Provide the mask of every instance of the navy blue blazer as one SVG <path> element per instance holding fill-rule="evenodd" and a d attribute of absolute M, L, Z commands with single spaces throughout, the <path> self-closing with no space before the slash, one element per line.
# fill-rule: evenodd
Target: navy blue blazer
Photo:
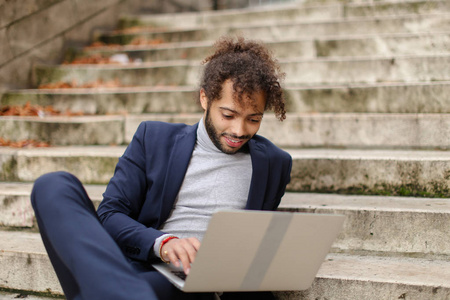
<path fill-rule="evenodd" d="M 156 238 L 164 234 L 158 228 L 169 216 L 182 183 L 195 145 L 198 124 L 190 125 L 147 121 L 140 124 L 132 140 L 116 166 L 114 175 L 110 181 L 103 196 L 104 197 L 97 211 L 100 221 L 125 254 L 130 258 L 144 261 L 153 255 L 152 247 Z M 248 142 L 253 171 L 246 209 L 261 210 L 275 210 L 284 194 L 286 186 L 289 182 L 292 163 L 292 159 L 290 155 L 277 147 L 265 138 L 256 135 Z"/>

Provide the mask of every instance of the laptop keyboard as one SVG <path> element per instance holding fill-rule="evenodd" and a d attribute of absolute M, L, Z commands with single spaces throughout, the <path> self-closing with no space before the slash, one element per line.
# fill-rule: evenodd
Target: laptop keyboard
<path fill-rule="evenodd" d="M 171 271 L 173 274 L 183 280 L 185 280 L 187 276 L 183 271 Z"/>

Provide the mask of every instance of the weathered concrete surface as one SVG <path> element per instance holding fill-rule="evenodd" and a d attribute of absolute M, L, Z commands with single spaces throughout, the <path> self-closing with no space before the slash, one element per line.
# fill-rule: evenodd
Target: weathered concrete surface
<path fill-rule="evenodd" d="M 418 14 L 437 13 L 450 10 L 449 3 L 443 0 L 441 1 L 416 1 L 400 2 L 372 3 L 349 5 L 341 5 L 337 3 L 326 5 L 310 5 L 302 6 L 293 4 L 289 4 L 285 6 L 274 6 L 270 9 L 260 8 L 252 8 L 241 10 L 213 11 L 194 14 L 169 14 L 157 16 L 152 15 L 136 17 L 132 16 L 122 18 L 122 26 L 132 25 L 137 23 L 151 25 L 157 27 L 180 27 L 200 25 L 205 26 L 217 26 L 223 24 L 259 24 L 263 19 L 266 24 L 276 24 L 280 19 L 285 21 L 312 20 L 321 20 L 333 18 L 371 16 L 384 16 L 408 14 Z"/>
<path fill-rule="evenodd" d="M 450 14 L 446 13 L 441 14 L 419 15 L 406 15 L 394 16 L 345 19 L 340 18 L 322 21 L 318 20 L 301 20 L 297 22 L 292 22 L 281 20 L 275 24 L 270 24 L 262 23 L 253 25 L 243 24 L 234 24 L 230 26 L 217 27 L 199 26 L 174 29 L 166 27 L 160 29 L 156 28 L 143 29 L 139 32 L 130 33 L 122 32 L 107 32 L 99 33 L 98 39 L 103 42 L 113 44 L 128 44 L 135 38 L 143 38 L 151 40 L 161 40 L 168 43 L 207 40 L 215 40 L 223 35 L 232 34 L 239 34 L 256 39 L 277 41 L 282 40 L 305 38 L 330 37 L 335 37 L 366 34 L 377 35 L 381 34 L 410 33 L 447 32 L 450 28 Z"/>
<path fill-rule="evenodd" d="M 0 182 L 0 226 L 13 227 L 34 227 L 34 213 L 30 201 L 30 197 L 32 184 L 28 183 L 22 183 L 14 182 L 16 183 Z"/>
<path fill-rule="evenodd" d="M 202 111 L 200 105 L 197 101 L 197 88 L 189 86 L 183 86 L 179 87 L 157 87 L 127 88 L 79 89 L 22 90 L 8 91 L 0 100 L 0 105 L 23 105 L 27 103 L 44 106 L 51 105 L 57 110 L 64 112 L 68 110 L 75 112 L 82 112 L 88 114 L 107 114 L 128 113 L 132 114 L 149 113 L 190 113 Z"/>
<path fill-rule="evenodd" d="M 289 151 L 293 158 L 293 165 L 291 175 L 291 182 L 287 187 L 289 191 L 304 192 L 336 192 L 393 195 L 450 197 L 450 156 L 448 151 L 413 151 L 391 150 L 387 151 L 377 150 L 345 150 L 306 149 Z"/>
<path fill-rule="evenodd" d="M 31 81 L 30 79 L 32 71 L 32 65 L 33 65 L 39 62 L 56 63 L 60 62 L 61 58 L 61 50 L 64 46 L 65 38 L 58 34 L 55 38 L 44 43 L 40 44 L 19 56 L 20 58 L 13 59 L 4 64 L 0 69 L 0 85 L 7 88 L 25 88 L 31 86 Z"/>
<path fill-rule="evenodd" d="M 433 82 L 429 83 L 417 82 L 412 83 L 383 83 L 364 85 L 349 85 L 302 87 L 288 87 L 285 89 L 287 100 L 287 109 L 291 112 L 315 112 L 319 113 L 326 112 L 385 113 L 450 113 L 450 100 L 448 96 L 450 92 L 450 82 Z"/>
<path fill-rule="evenodd" d="M 143 24 L 158 27 L 169 27 L 176 28 L 194 26 L 217 26 L 227 24 L 258 24 L 263 20 L 269 24 L 274 24 L 281 19 L 288 21 L 294 21 L 300 19 L 307 19 L 312 20 L 332 18 L 337 18 L 342 16 L 343 12 L 340 5 L 302 7 L 295 4 L 281 5 L 273 6 L 269 9 L 262 7 L 255 7 L 246 9 L 217 11 L 211 11 L 196 13 L 173 14 L 151 15 L 143 15 L 138 17 L 134 16 L 123 16 L 121 19 L 121 27 L 127 27 L 139 24 Z"/>
<path fill-rule="evenodd" d="M 321 114 L 288 114 L 286 119 L 282 123 L 276 119 L 271 112 L 267 112 L 258 134 L 262 135 L 281 147 L 333 147 L 386 148 L 430 148 L 450 149 L 450 116 L 446 114 L 365 114 L 361 113 Z M 126 134 L 125 141 L 130 142 L 139 124 L 144 121 L 153 120 L 176 123 L 194 124 L 201 118 L 200 114 L 143 114 L 136 116 L 126 116 Z"/>
<path fill-rule="evenodd" d="M 450 197 L 450 156 L 448 151 L 413 151 L 391 150 L 387 151 L 369 150 L 341 150 L 309 149 L 297 150 L 293 149 L 289 151 L 293 158 L 292 178 L 287 190 L 302 192 L 349 192 L 369 194 L 417 195 L 419 196 Z M 124 151 L 125 147 L 112 147 L 92 146 L 78 147 L 74 146 L 16 150 L 7 148 L 0 148 L 0 160 L 16 167 L 11 169 L 5 168 L 0 174 L 4 180 L 34 181 L 40 174 L 60 170 L 65 170 L 73 173 L 86 183 L 107 183 L 111 177 L 118 158 Z"/>
<path fill-rule="evenodd" d="M 312 61 L 304 60 L 280 60 L 283 71 L 287 74 L 286 81 L 287 84 L 334 84 L 369 83 L 394 82 L 410 82 L 423 81 L 427 82 L 439 80 L 445 80 L 450 79 L 450 73 L 448 69 L 444 67 L 450 59 L 450 56 L 444 55 L 433 55 L 431 56 L 404 56 L 385 58 L 362 58 L 320 59 Z M 372 70 L 367 73 L 366 70 Z"/>
<path fill-rule="evenodd" d="M 286 86 L 287 110 L 291 112 L 313 113 L 326 112 L 343 113 L 347 112 L 376 113 L 450 113 L 450 81 L 443 82 L 384 83 L 348 85 L 301 87 L 292 86 Z M 48 90 L 23 90 L 7 91 L 0 100 L 0 105 L 23 105 L 28 102 L 43 106 L 51 105 L 56 109 L 63 112 L 68 110 L 90 114 L 114 114 L 127 112 L 131 114 L 150 113 L 193 113 L 202 111 L 197 99 L 198 88 L 194 86 L 183 86 L 179 87 L 150 87 L 111 89 L 70 89 Z"/>
<path fill-rule="evenodd" d="M 388 35 L 384 34 L 365 36 L 359 36 L 336 38 L 326 38 L 315 40 L 315 49 L 318 57 L 353 56 L 412 55 L 424 55 L 448 53 L 450 49 L 450 34 L 442 34 L 400 34 Z"/>
<path fill-rule="evenodd" d="M 346 218 L 343 230 L 333 246 L 333 251 L 340 252 L 359 253 L 374 252 L 385 256 L 393 254 L 417 257 L 440 257 L 450 255 L 450 241 L 442 239 L 450 225 L 450 199 L 399 197 L 365 196 L 324 194 L 296 193 L 286 193 L 282 200 L 279 209 L 285 211 L 293 211 L 315 213 L 344 214 Z M 3 205 L 0 205 L 0 226 L 21 227 L 35 227 L 34 216 L 30 203 L 31 183 L 1 183 L 0 188 L 0 199 L 3 199 Z M 105 187 L 104 185 L 84 185 L 96 208 L 102 198 Z"/>
<path fill-rule="evenodd" d="M 450 262 L 445 260 L 435 261 L 420 259 L 354 256 L 338 254 L 330 254 L 320 269 L 316 279 L 311 288 L 303 292 L 280 292 L 276 294 L 282 299 L 291 299 L 302 296 L 307 296 L 310 300 L 319 295 L 323 295 L 330 299 L 395 299 L 405 293 L 415 299 L 446 299 L 450 293 Z M 0 272 L 0 287 L 21 289 L 26 286 L 28 290 L 39 291 L 45 291 L 49 289 L 56 293 L 62 293 L 38 234 L 34 234 L 19 232 L 0 232 L 0 239 L 6 242 L 1 244 L 0 261 L 14 267 L 6 271 L 2 268 Z M 35 277 L 29 274 L 40 275 Z"/>
<path fill-rule="evenodd" d="M 345 16 L 349 17 L 356 16 L 392 15 L 411 14 L 420 14 L 435 13 L 450 10 L 450 3 L 444 0 L 432 1 L 415 0 L 411 1 L 399 1 L 395 2 L 383 1 L 372 3 L 348 3 L 345 7 Z"/>
<path fill-rule="evenodd" d="M 107 82 L 119 79 L 120 83 L 124 85 L 135 86 L 190 85 L 197 84 L 200 72 L 200 62 L 174 61 L 169 62 L 162 62 L 148 63 L 132 64 L 120 66 L 116 65 L 83 65 L 73 66 L 69 65 L 57 66 L 39 66 L 35 68 L 35 81 L 32 83 L 37 87 L 42 84 L 53 82 L 75 82 L 80 85 L 95 82 L 99 80 Z"/>
<path fill-rule="evenodd" d="M 76 117 L 56 116 L 32 117 L 5 117 L 0 117 L 0 136 L 6 139 L 15 140 L 20 140 L 31 139 L 49 143 L 51 145 L 115 145 L 124 143 L 124 116 L 80 116 Z"/>
<path fill-rule="evenodd" d="M 329 114 L 324 113 L 320 114 L 289 114 L 282 123 L 268 115 L 261 126 L 260 133 L 278 145 L 285 147 L 323 147 L 376 148 L 435 148 L 450 149 L 450 116 L 446 114 L 369 114 L 355 113 Z"/>
<path fill-rule="evenodd" d="M 36 13 L 35 17 L 20 18 L 8 26 L 8 33 L 11 49 L 15 57 L 38 46 L 39 44 L 51 39 L 59 34 L 66 29 L 74 26 L 78 23 L 75 15 L 66 12 L 73 11 L 74 7 L 73 2 L 67 1 L 60 1 L 52 5 L 48 5 L 47 9 L 40 8 Z M 47 28 L 47 30 L 42 30 L 42 28 Z M 61 18 L 62 14 L 66 17 Z"/>
<path fill-rule="evenodd" d="M 15 157 L 17 153 L 17 151 L 10 149 L 2 150 L 2 148 L 0 148 L 0 180 L 3 181 L 14 181 L 18 179 L 17 176 L 17 161 Z"/>
<path fill-rule="evenodd" d="M 22 228 L 27 227 L 34 227 L 34 213 L 30 203 L 30 198 L 29 194 L 27 195 L 16 194 L 14 195 L 6 195 L 2 193 L 0 195 L 0 226 L 14 227 L 18 227 Z"/>
<path fill-rule="evenodd" d="M 41 292 L 49 292 L 57 294 L 62 294 L 62 290 L 46 253 L 39 234 L 14 231 L 9 232 L 0 232 L 1 239 L 0 264 L 9 268 L 0 268 L 0 288 L 5 288 Z"/>
<path fill-rule="evenodd" d="M 0 226 L 9 227 L 37 227 L 34 217 L 34 213 L 31 206 L 30 197 L 33 183 L 17 182 L 0 182 Z M 84 185 L 84 187 L 93 202 L 95 207 L 97 207 L 102 199 L 102 195 L 106 187 L 105 185 L 89 185 Z"/>
<path fill-rule="evenodd" d="M 135 5 L 136 0 L 106 0 L 101 2 L 81 0 L 28 0 L 26 1 L 1 1 L 0 18 L 0 85 L 4 87 L 25 87 L 30 85 L 29 77 L 32 65 L 42 61 L 58 63 L 62 60 L 62 51 L 66 50 L 69 43 L 78 42 L 84 43 L 88 42 L 92 28 L 98 27 L 105 28 L 113 28 L 120 13 L 130 12 Z"/>
<path fill-rule="evenodd" d="M 0 64 L 2 64 L 12 59 L 13 58 L 13 54 L 9 45 L 7 34 L 7 29 L 5 28 L 1 28 L 0 31 L 0 51 L 2 54 L 0 57 Z"/>
<path fill-rule="evenodd" d="M 12 299 L 25 298 L 28 300 L 53 300 L 56 298 L 52 297 L 44 297 L 31 295 L 27 293 L 19 292 L 0 292 L 0 300 L 8 300 Z"/>
<path fill-rule="evenodd" d="M 450 199 L 442 199 L 402 197 L 367 196 L 300 193 L 287 193 L 282 199 L 279 209 L 281 210 L 316 213 L 342 214 L 346 216 L 343 230 L 333 245 L 334 251 L 355 253 L 362 252 L 377 252 L 386 256 L 393 254 L 416 257 L 450 256 L 450 240 L 442 238 L 447 235 L 450 224 Z"/>
<path fill-rule="evenodd" d="M 273 52 L 277 58 L 301 57 L 304 58 L 327 57 L 363 56 L 400 55 L 424 55 L 448 53 L 450 48 L 450 35 L 441 33 L 435 34 L 425 33 L 427 34 L 394 34 L 390 35 L 382 34 L 376 36 L 372 35 L 364 35 L 345 37 L 333 37 L 294 39 L 289 39 L 281 38 L 276 41 L 266 39 L 266 44 Z M 214 41 L 200 41 L 196 42 L 170 43 L 154 46 L 125 46 L 112 49 L 108 47 L 95 48 L 91 50 L 80 51 L 79 57 L 100 54 L 107 57 L 119 52 L 127 54 L 128 57 L 134 61 L 138 59 L 146 62 L 159 61 L 166 61 L 176 59 L 202 59 L 211 54 L 211 47 Z"/>
<path fill-rule="evenodd" d="M 73 146 L 71 147 L 59 147 L 28 149 L 20 149 L 0 148 L 0 161 L 5 160 L 7 164 L 15 166 L 12 170 L 11 168 L 0 169 L 0 177 L 4 181 L 33 181 L 39 176 L 46 173 L 56 171 L 67 171 L 72 173 L 85 183 L 107 183 L 112 176 L 119 157 L 123 154 L 125 147 L 121 146 L 91 146 L 81 147 Z"/>
<path fill-rule="evenodd" d="M 305 299 L 309 300 L 324 299 L 342 300 L 355 299 L 377 300 L 382 299 L 408 299 L 427 300 L 431 299 L 446 300 L 450 295 L 450 262 L 446 261 L 380 257 L 365 257 L 338 255 L 332 255 L 328 256 L 321 268 L 311 288 L 305 291 L 297 292 L 277 292 L 278 299 Z"/>
<path fill-rule="evenodd" d="M 272 26 L 268 26 L 263 24 L 245 27 L 232 27 L 227 34 L 240 34 L 257 39 L 268 39 L 269 37 L 275 40 L 282 39 L 293 39 L 303 37 L 335 37 L 365 34 L 377 35 L 382 34 L 405 33 L 424 33 L 432 31 L 439 32 L 448 31 L 450 24 L 449 14 L 444 13 L 440 15 L 405 15 L 370 18 L 339 19 L 323 21 L 316 21 L 310 22 L 304 21 L 300 21 L 296 23 L 282 23 Z"/>
<path fill-rule="evenodd" d="M 373 58 L 341 58 L 313 60 L 291 59 L 280 60 L 280 66 L 287 75 L 285 84 L 304 84 L 308 85 L 321 84 L 342 84 L 396 82 L 439 81 L 450 80 L 450 70 L 446 67 L 450 62 L 450 55 L 431 55 L 427 56 L 408 56 Z M 68 65 L 58 66 L 40 65 L 35 68 L 35 80 L 33 84 L 37 86 L 51 82 L 75 82 L 82 84 L 99 80 L 110 81 L 120 77 L 121 84 L 138 86 L 159 85 L 197 85 L 202 67 L 198 61 L 177 61 L 134 64 L 129 64 L 121 66 L 113 65 L 84 65 L 72 66 Z M 366 73 L 365 70 L 372 70 Z"/>

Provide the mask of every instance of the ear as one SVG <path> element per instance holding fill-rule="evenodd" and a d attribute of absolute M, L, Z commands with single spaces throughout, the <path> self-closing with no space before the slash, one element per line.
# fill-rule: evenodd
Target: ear
<path fill-rule="evenodd" d="M 207 110 L 208 104 L 208 99 L 206 95 L 205 90 L 202 88 L 200 91 L 200 101 L 201 105 L 205 112 Z"/>

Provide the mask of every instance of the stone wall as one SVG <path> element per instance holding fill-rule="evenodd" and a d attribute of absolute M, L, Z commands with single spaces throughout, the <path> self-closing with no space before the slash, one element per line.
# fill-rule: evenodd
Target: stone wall
<path fill-rule="evenodd" d="M 136 8 L 135 0 L 104 0 L 100 1 L 84 0 L 0 0 L 0 89 L 11 88 L 29 87 L 32 65 L 39 63 L 57 63 L 61 62 L 64 51 L 68 46 L 80 43 L 87 43 L 93 30 L 104 28 L 113 28 L 117 22 L 118 15 L 126 10 L 132 10 Z"/>
<path fill-rule="evenodd" d="M 152 13 L 173 13 L 178 12 L 199 11 L 212 10 L 216 9 L 220 10 L 224 9 L 241 8 L 263 4 L 278 2 L 293 1 L 298 1 L 296 0 L 176 0 L 154 1 L 147 1 L 143 0 L 141 6 L 143 10 Z"/>
<path fill-rule="evenodd" d="M 117 24 L 119 15 L 126 13 L 155 13 L 189 11 L 208 10 L 213 9 L 214 0 L 95 0 L 0 0 L 0 99 L 2 91 L 13 88 L 23 88 L 30 87 L 32 65 L 43 63 L 62 63 L 65 51 L 68 47 L 89 44 L 93 31 L 114 28 Z M 242 6 L 247 0 L 217 0 L 218 9 Z"/>
<path fill-rule="evenodd" d="M 275 2 L 285 2 L 294 0 L 150 0 L 0 0 L 0 99 L 3 90 L 18 88 L 30 88 L 32 69 L 35 64 L 48 63 L 46 64 L 61 63 L 66 49 L 73 46 L 85 45 L 89 43 L 94 31 L 114 28 L 117 24 L 119 15 L 127 13 L 166 13 L 220 9 L 239 8 Z"/>

